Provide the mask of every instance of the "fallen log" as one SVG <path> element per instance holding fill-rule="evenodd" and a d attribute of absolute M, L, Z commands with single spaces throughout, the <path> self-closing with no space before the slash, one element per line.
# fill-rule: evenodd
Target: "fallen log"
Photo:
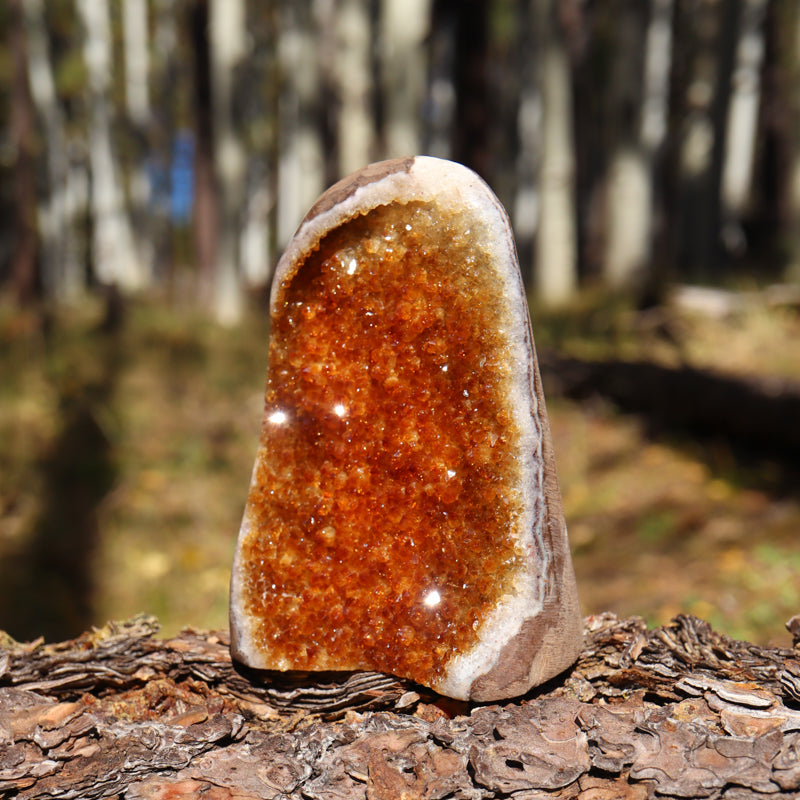
<path fill-rule="evenodd" d="M 669 367 L 651 362 L 618 360 L 588 361 L 547 352 L 540 354 L 540 363 L 548 397 L 559 395 L 578 400 L 597 396 L 606 398 L 625 411 L 643 414 L 656 428 L 667 427 L 726 437 L 731 440 L 794 457 L 800 452 L 800 427 L 795 423 L 800 416 L 800 382 L 790 379 L 755 377 L 747 378 L 724 375 L 687 366 Z"/>
<path fill-rule="evenodd" d="M 666 298 L 668 305 L 682 311 L 717 318 L 732 316 L 751 309 L 789 308 L 800 309 L 800 285 L 795 284 L 774 284 L 756 291 L 734 291 L 717 288 L 685 285 L 678 285 L 669 290 Z"/>
<path fill-rule="evenodd" d="M 789 622 L 795 646 L 775 650 L 729 639 L 698 618 L 682 615 L 666 626 L 649 630 L 640 618 L 623 619 L 608 614 L 586 618 L 584 650 L 574 668 L 520 700 L 482 706 L 448 701 L 412 684 L 377 674 L 266 676 L 241 675 L 231 663 L 226 633 L 186 630 L 173 639 L 157 639 L 158 622 L 149 616 L 107 625 L 64 643 L 19 643 L 0 633 L 0 797 L 31 798 L 272 798 L 350 799 L 443 798 L 627 798 L 672 797 L 692 798 L 797 797 L 800 790 L 800 616 Z"/>

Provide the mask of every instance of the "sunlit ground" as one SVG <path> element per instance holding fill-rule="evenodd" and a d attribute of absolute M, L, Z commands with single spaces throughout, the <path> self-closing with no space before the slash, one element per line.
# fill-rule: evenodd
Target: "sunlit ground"
<path fill-rule="evenodd" d="M 103 311 L 99 303 L 78 314 L 58 315 L 48 340 L 34 316 L 0 309 L 0 626 L 18 638 L 63 638 L 106 620 L 145 612 L 157 615 L 168 635 L 186 626 L 225 627 L 229 568 L 257 442 L 267 357 L 267 327 L 264 314 L 255 314 L 241 330 L 223 331 L 193 313 L 143 305 L 130 308 L 120 332 L 110 335 L 97 332 Z M 620 415 L 601 400 L 579 405 L 556 397 L 548 403 L 584 613 L 610 610 L 622 615 L 639 614 L 655 625 L 682 611 L 697 614 L 731 635 L 764 643 L 789 644 L 783 622 L 800 611 L 800 491 L 788 481 L 783 464 L 760 456 L 743 462 L 725 442 L 697 442 L 678 432 L 650 438 L 641 419 Z M 776 374 L 800 378 L 800 323 L 794 312 L 755 310 L 726 321 L 679 319 L 680 356 L 672 340 L 642 331 L 629 312 L 600 310 L 579 314 L 580 321 L 552 320 L 533 326 L 540 344 L 556 344 L 574 354 L 648 356 L 667 362 L 679 359 L 739 374 Z"/>

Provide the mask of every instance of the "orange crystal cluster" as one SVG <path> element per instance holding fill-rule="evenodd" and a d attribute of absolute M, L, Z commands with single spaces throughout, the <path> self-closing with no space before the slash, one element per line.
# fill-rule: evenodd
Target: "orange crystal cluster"
<path fill-rule="evenodd" d="M 511 535 L 522 509 L 517 431 L 509 404 L 510 370 L 507 335 L 501 327 L 509 312 L 477 233 L 459 213 L 443 218 L 440 209 L 416 202 L 380 207 L 333 230 L 280 289 L 273 311 L 266 405 L 260 445 L 245 521 L 249 531 L 242 544 L 242 608 L 253 625 L 253 642 L 284 670 L 372 669 L 421 679 L 440 675 L 447 658 L 474 645 L 485 614 L 496 605 L 521 557 Z"/>

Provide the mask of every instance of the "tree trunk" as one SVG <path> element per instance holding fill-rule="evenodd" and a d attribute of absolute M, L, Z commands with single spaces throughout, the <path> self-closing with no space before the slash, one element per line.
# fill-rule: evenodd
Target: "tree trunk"
<path fill-rule="evenodd" d="M 764 21 L 766 9 L 766 0 L 744 0 L 735 55 L 735 64 L 731 80 L 731 96 L 728 110 L 726 144 L 721 179 L 722 229 L 721 233 L 723 244 L 732 255 L 743 255 L 747 247 L 742 224 L 751 195 L 759 118 L 761 74 L 765 45 Z"/>
<path fill-rule="evenodd" d="M 112 70 L 111 47 L 111 31 L 108 0 L 79 0 L 77 5 L 85 30 L 84 57 L 88 73 L 90 117 L 89 126 L 89 154 L 91 169 L 92 244 L 94 275 L 101 284 L 118 286 L 121 290 L 134 290 L 142 288 L 146 284 L 143 266 L 139 260 L 124 201 L 124 194 L 117 164 L 114 157 L 111 136 L 109 83 Z"/>
<path fill-rule="evenodd" d="M 274 204 L 267 177 L 257 172 L 257 184 L 251 184 L 247 201 L 240 244 L 241 271 L 245 286 L 251 289 L 263 290 L 268 286 L 272 270 L 271 231 L 271 213 Z"/>
<path fill-rule="evenodd" d="M 603 274 L 606 285 L 615 289 L 632 289 L 645 282 L 650 266 L 654 187 L 653 163 L 655 150 L 663 139 L 669 70 L 670 0 L 654 0 L 650 4 L 650 20 L 646 16 L 646 8 L 638 2 L 623 2 L 621 10 L 622 18 L 615 27 L 614 57 L 610 93 L 612 108 L 614 149 L 608 171 L 604 265 Z"/>
<path fill-rule="evenodd" d="M 213 306 L 217 321 L 225 325 L 233 325 L 241 320 L 243 309 L 243 298 L 239 251 L 240 235 L 242 228 L 242 199 L 245 193 L 246 154 L 234 118 L 234 99 L 236 72 L 244 58 L 246 47 L 245 0 L 211 0 L 209 33 L 211 40 L 212 89 L 214 161 L 221 206 L 220 225 L 216 256 L 215 283 Z"/>
<path fill-rule="evenodd" d="M 74 225 L 74 202 L 70 202 L 69 169 L 66 134 L 62 112 L 56 93 L 55 82 L 50 55 L 42 0 L 26 0 L 24 7 L 27 30 L 28 58 L 28 71 L 31 93 L 44 127 L 47 169 L 46 198 L 40 202 L 38 216 L 43 258 L 42 267 L 43 294 L 57 301 L 76 299 L 85 287 L 76 247 Z"/>
<path fill-rule="evenodd" d="M 782 239 L 786 248 L 784 265 L 786 280 L 800 283 L 800 5 L 794 0 L 779 0 L 767 7 L 773 36 L 778 54 L 777 58 L 778 64 L 774 108 L 781 109 L 783 113 L 772 113 L 773 134 L 779 141 L 780 156 L 778 160 L 776 182 L 780 190 L 776 193 L 780 198 L 780 219 Z"/>
<path fill-rule="evenodd" d="M 604 258 L 604 282 L 607 287 L 617 290 L 630 290 L 643 283 L 649 266 L 652 199 L 651 173 L 645 156 L 640 147 L 634 144 L 617 146 L 609 168 L 606 198 L 606 244 Z"/>
<path fill-rule="evenodd" d="M 421 152 L 422 142 L 422 115 L 427 76 L 427 63 L 424 38 L 429 34 L 431 13 L 431 0 L 381 0 L 380 39 L 382 46 L 381 83 L 384 107 L 385 158 L 415 155 Z"/>
<path fill-rule="evenodd" d="M 139 256 L 152 276 L 155 271 L 154 227 L 146 209 L 149 193 L 149 181 L 145 162 L 149 155 L 149 129 L 150 107 L 149 92 L 148 13 L 147 0 L 122 0 L 122 25 L 125 83 L 125 103 L 128 119 L 128 134 L 126 145 L 126 165 L 128 177 L 128 193 L 131 223 L 134 230 Z"/>
<path fill-rule="evenodd" d="M 516 124 L 517 128 L 518 147 L 516 157 L 516 183 L 512 217 L 520 265 L 533 264 L 533 250 L 538 223 L 540 197 L 537 179 L 541 146 L 541 118 L 542 110 L 531 16 L 531 2 L 525 2 L 521 4 L 518 48 L 520 64 L 519 92 Z M 532 272 L 523 268 L 523 277 L 527 284 L 531 282 Z"/>
<path fill-rule="evenodd" d="M 39 243 L 36 222 L 37 207 L 36 200 L 36 178 L 33 148 L 34 136 L 34 110 L 28 78 L 28 61 L 23 0 L 11 0 L 10 46 L 13 62 L 11 97 L 11 139 L 15 156 L 14 179 L 14 198 L 16 219 L 14 226 L 16 237 L 12 254 L 11 271 L 15 292 L 20 303 L 29 304 L 40 290 L 38 255 Z"/>
<path fill-rule="evenodd" d="M 124 52 L 126 99 L 127 113 L 133 123 L 140 130 L 144 130 L 148 122 L 150 105 L 149 101 L 148 34 L 147 0 L 123 0 L 122 10 L 123 14 L 122 29 L 124 40 Z"/>
<path fill-rule="evenodd" d="M 275 246 L 276 212 L 278 204 L 277 190 L 278 133 L 276 123 L 279 93 L 277 45 L 280 35 L 278 22 L 279 8 L 275 0 L 259 5 L 257 14 L 248 6 L 251 22 L 248 28 L 249 46 L 251 50 L 244 77 L 239 79 L 240 88 L 247 81 L 259 81 L 259 91 L 249 102 L 260 110 L 257 118 L 261 123 L 268 119 L 273 124 L 256 126 L 257 131 L 251 140 L 246 175 L 247 190 L 240 250 L 241 270 L 245 288 L 263 293 L 268 288 L 275 262 Z"/>
<path fill-rule="evenodd" d="M 539 183 L 540 202 L 535 254 L 534 283 L 538 298 L 543 304 L 553 306 L 565 303 L 573 297 L 577 288 L 577 232 L 574 193 L 574 152 L 572 118 L 572 92 L 569 59 L 557 15 L 558 3 L 553 0 L 533 0 L 532 14 L 540 58 L 539 69 L 542 103 L 542 132 Z"/>
<path fill-rule="evenodd" d="M 372 160 L 375 142 L 375 129 L 370 99 L 373 87 L 370 56 L 373 34 L 368 5 L 362 0 L 340 0 L 336 13 L 336 71 L 340 104 L 338 111 L 338 171 L 340 176 L 346 175 L 367 164 Z"/>
<path fill-rule="evenodd" d="M 322 138 L 319 89 L 320 80 L 318 59 L 310 10 L 307 3 L 297 3 L 292 0 L 279 0 L 278 31 L 278 51 L 281 87 L 278 102 L 278 133 L 277 230 L 278 248 L 283 249 L 293 235 L 302 219 L 324 187 L 325 177 L 325 157 Z"/>
<path fill-rule="evenodd" d="M 453 131 L 455 124 L 456 100 L 455 75 L 455 46 L 458 17 L 456 4 L 444 0 L 433 0 L 431 8 L 431 19 L 427 47 L 428 73 L 424 103 L 426 110 L 422 138 L 422 152 L 436 157 L 448 159 L 452 158 Z"/>
<path fill-rule="evenodd" d="M 687 115 L 682 138 L 678 179 L 680 186 L 677 199 L 676 219 L 671 222 L 680 240 L 679 263 L 695 277 L 708 281 L 720 277 L 722 266 L 720 242 L 721 222 L 721 206 L 720 185 L 727 127 L 728 111 L 739 11 L 742 0 L 724 0 L 716 4 L 701 4 L 682 13 L 677 41 L 684 37 L 691 52 L 684 101 L 684 111 Z"/>
<path fill-rule="evenodd" d="M 148 60 L 152 91 L 148 90 L 149 107 L 158 109 L 158 114 L 151 114 L 147 136 L 148 152 L 142 156 L 147 160 L 147 184 L 146 227 L 154 277 L 170 296 L 175 289 L 176 227 L 180 229 L 183 252 L 188 244 L 188 230 L 191 218 L 192 204 L 196 199 L 191 192 L 175 192 L 175 185 L 190 185 L 194 178 L 194 151 L 196 140 L 187 133 L 192 121 L 193 99 L 188 84 L 177 88 L 179 71 L 193 76 L 194 56 L 190 12 L 178 13 L 175 0 L 154 0 L 149 5 L 152 15 L 151 55 Z M 175 169 L 174 154 L 175 140 L 187 143 L 192 150 L 183 160 L 184 169 Z M 178 23 L 186 38 L 184 46 L 191 54 L 187 65 L 185 50 L 178 54 Z M 176 197 L 181 198 L 173 206 Z"/>
<path fill-rule="evenodd" d="M 468 166 L 488 180 L 492 177 L 493 155 L 489 149 L 489 125 L 496 119 L 487 81 L 487 54 L 489 34 L 489 8 L 486 0 L 455 0 L 456 16 L 454 68 L 455 108 L 452 143 L 452 159 Z"/>
<path fill-rule="evenodd" d="M 790 621 L 796 647 L 774 650 L 728 639 L 697 618 L 682 616 L 662 628 L 648 630 L 640 618 L 621 620 L 607 614 L 586 618 L 584 650 L 573 669 L 524 698 L 485 707 L 450 701 L 408 683 L 373 673 L 245 677 L 231 667 L 227 634 L 189 631 L 167 642 L 153 637 L 157 627 L 152 617 L 111 625 L 60 645 L 20 644 L 0 634 L 0 793 L 23 800 L 61 797 L 146 799 L 192 797 L 291 800 L 394 800 L 398 798 L 583 798 L 790 798 L 800 790 L 800 616 Z"/>
<path fill-rule="evenodd" d="M 199 296 L 202 303 L 210 308 L 214 296 L 220 217 L 217 182 L 214 168 L 213 109 L 211 51 L 209 37 L 209 0 L 195 0 L 190 7 L 190 26 L 193 49 L 195 140 L 194 159 L 193 238 L 199 277 Z"/>

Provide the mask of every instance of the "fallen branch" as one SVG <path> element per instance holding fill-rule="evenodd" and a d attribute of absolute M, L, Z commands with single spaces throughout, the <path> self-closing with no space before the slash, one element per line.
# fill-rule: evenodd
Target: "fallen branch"
<path fill-rule="evenodd" d="M 794 649 L 769 649 L 723 637 L 699 619 L 683 615 L 664 627 L 649 631 L 641 620 L 604 615 L 587 619 L 584 651 L 573 670 L 523 699 L 498 705 L 475 706 L 447 701 L 409 683 L 374 674 L 295 676 L 291 682 L 273 675 L 262 685 L 238 673 L 230 663 L 226 634 L 189 631 L 167 641 L 156 639 L 157 623 L 148 617 L 112 624 L 68 642 L 21 644 L 0 635 L 0 796 L 23 798 L 171 798 L 199 795 L 205 798 L 370 798 L 582 798 L 671 796 L 691 798 L 795 797 L 800 788 L 800 618 L 789 622 L 796 643 Z"/>
<path fill-rule="evenodd" d="M 752 309 L 785 307 L 790 308 L 800 308 L 800 284 L 774 284 L 761 290 L 751 291 L 734 291 L 717 288 L 682 285 L 675 286 L 668 294 L 668 304 L 680 310 L 715 318 L 726 317 Z"/>
<path fill-rule="evenodd" d="M 741 378 L 717 374 L 687 366 L 669 367 L 646 361 L 591 361 L 545 353 L 540 355 L 540 365 L 549 396 L 560 395 L 576 399 L 598 396 L 607 398 L 624 410 L 644 414 L 656 425 L 701 431 L 795 456 L 800 450 L 800 427 L 795 423 L 800 417 L 800 382 L 775 378 Z"/>

